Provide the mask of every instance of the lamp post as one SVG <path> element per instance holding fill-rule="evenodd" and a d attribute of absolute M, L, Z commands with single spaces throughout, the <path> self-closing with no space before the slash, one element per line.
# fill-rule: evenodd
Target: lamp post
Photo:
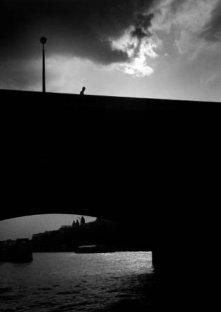
<path fill-rule="evenodd" d="M 42 37 L 41 36 L 40 41 L 42 44 L 42 92 L 44 93 L 46 92 L 46 88 L 45 73 L 45 45 L 47 41 L 47 38 L 46 37 Z"/>

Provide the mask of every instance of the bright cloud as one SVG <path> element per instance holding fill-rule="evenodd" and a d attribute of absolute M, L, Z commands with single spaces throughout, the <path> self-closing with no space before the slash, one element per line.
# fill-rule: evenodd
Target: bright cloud
<path fill-rule="evenodd" d="M 154 71 L 153 67 L 151 64 L 151 59 L 154 59 L 158 57 L 156 50 L 160 45 L 160 41 L 157 37 L 155 38 L 148 35 L 144 35 L 141 37 L 135 36 L 133 35 L 135 31 L 134 27 L 130 27 L 121 37 L 115 40 L 111 40 L 111 45 L 114 50 L 119 50 L 128 54 L 128 61 L 123 63 L 116 64 L 115 68 L 120 70 L 126 73 L 126 74 L 133 75 L 137 77 L 142 77 L 151 75 Z"/>
<path fill-rule="evenodd" d="M 206 49 L 206 41 L 200 35 L 207 25 L 211 18 L 215 8 L 219 0 L 200 0 L 196 1 L 188 0 L 181 1 L 173 0 L 156 1 L 154 5 L 137 17 L 137 23 L 127 29 L 120 38 L 109 39 L 111 46 L 114 51 L 120 51 L 127 54 L 128 60 L 114 65 L 114 68 L 122 71 L 127 74 L 137 77 L 142 77 L 149 76 L 154 73 L 155 60 L 159 55 L 159 47 L 165 47 L 167 36 L 172 44 L 174 52 L 182 55 L 186 54 L 190 60 L 195 59 L 200 53 Z"/>

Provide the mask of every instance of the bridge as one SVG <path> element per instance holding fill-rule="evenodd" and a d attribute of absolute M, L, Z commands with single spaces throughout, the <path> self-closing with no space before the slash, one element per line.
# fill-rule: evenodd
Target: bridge
<path fill-rule="evenodd" d="M 182 263 L 183 248 L 187 247 L 196 255 L 194 242 L 196 225 L 198 229 L 199 212 L 202 195 L 200 191 L 201 179 L 207 169 L 205 159 L 212 162 L 207 156 L 217 139 L 219 133 L 220 103 L 206 103 L 200 102 L 94 96 L 13 91 L 0 90 L 2 140 L 1 144 L 2 156 L 2 188 L 0 220 L 27 215 L 50 213 L 70 213 L 101 217 L 135 225 L 140 238 L 152 248 L 156 265 L 161 268 L 170 267 L 178 269 Z M 168 249 L 173 260 L 168 260 Z M 204 214 L 201 209 L 200 218 Z"/>

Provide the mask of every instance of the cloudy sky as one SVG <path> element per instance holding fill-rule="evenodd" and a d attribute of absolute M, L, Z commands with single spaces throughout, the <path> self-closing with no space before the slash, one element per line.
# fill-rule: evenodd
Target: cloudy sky
<path fill-rule="evenodd" d="M 38 39 L 43 35 L 48 38 L 46 47 L 47 63 L 47 91 L 56 92 L 78 93 L 84 84 L 87 88 L 87 94 L 96 94 L 139 97 L 153 97 L 177 99 L 220 101 L 221 97 L 221 0 L 216 0 L 0 0 L 0 89 L 41 90 L 41 45 Z"/>

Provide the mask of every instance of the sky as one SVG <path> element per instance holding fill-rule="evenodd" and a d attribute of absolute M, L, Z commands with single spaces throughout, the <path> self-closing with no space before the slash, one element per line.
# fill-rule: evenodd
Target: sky
<path fill-rule="evenodd" d="M 215 0 L 42 0 L 0 0 L 0 36 L 1 40 L 0 57 L 0 89 L 32 90 L 41 91 L 41 44 L 39 40 L 41 36 L 47 36 L 46 51 L 46 69 L 47 91 L 63 93 L 79 93 L 82 87 L 86 85 L 86 94 L 155 98 L 178 99 L 208 101 L 221 101 L 221 0 Z"/>
<path fill-rule="evenodd" d="M 79 220 L 81 216 L 77 215 L 59 214 L 47 214 L 43 215 L 39 215 L 23 217 L 16 218 L 0 221 L 0 242 L 8 239 L 27 238 L 31 239 L 33 234 L 41 233 L 47 231 L 60 229 L 59 228 L 64 225 L 68 226 L 72 225 L 73 221 Z M 85 221 L 88 222 L 94 221 L 97 218 L 85 216 Z"/>

